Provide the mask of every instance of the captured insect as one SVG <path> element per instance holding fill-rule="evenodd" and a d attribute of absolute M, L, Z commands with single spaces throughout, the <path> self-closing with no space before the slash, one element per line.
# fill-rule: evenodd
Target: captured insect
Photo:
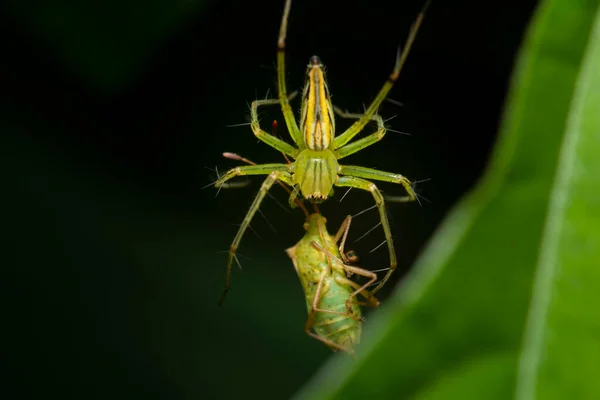
<path fill-rule="evenodd" d="M 336 235 L 332 237 L 326 229 L 326 218 L 316 211 L 308 216 L 304 226 L 306 232 L 303 238 L 294 246 L 286 250 L 293 263 L 302 284 L 305 293 L 308 316 L 305 326 L 306 334 L 324 343 L 334 351 L 342 350 L 352 354 L 360 341 L 363 319 L 359 305 L 378 306 L 380 302 L 366 289 L 378 279 L 374 272 L 347 264 L 350 257 L 344 253 L 344 245 L 349 229 L 352 216 L 347 216 Z M 353 274 L 363 276 L 370 279 L 362 286 L 348 277 Z M 366 303 L 360 303 L 357 297 L 359 294 L 366 299 Z"/>
<path fill-rule="evenodd" d="M 355 346 L 360 343 L 363 319 L 360 305 L 379 306 L 379 300 L 366 289 L 378 279 L 374 272 L 351 265 L 356 262 L 358 257 L 351 251 L 345 253 L 344 248 L 352 217 L 348 215 L 333 238 L 326 229 L 326 218 L 320 214 L 316 205 L 314 213 L 310 214 L 302 202 L 296 198 L 296 205 L 304 212 L 306 219 L 304 226 L 306 233 L 297 244 L 286 250 L 293 263 L 305 293 L 308 312 L 308 318 L 305 325 L 305 330 L 308 335 L 323 342 L 334 351 L 340 350 L 353 354 Z M 235 153 L 223 153 L 224 157 L 253 165 L 257 164 Z M 362 286 L 348 278 L 354 273 L 370 279 Z M 357 298 L 359 294 L 366 299 L 366 303 L 359 302 Z M 291 190 L 281 182 L 277 182 L 290 194 Z"/>
<path fill-rule="evenodd" d="M 254 100 L 251 106 L 251 128 L 257 138 L 295 160 L 289 163 L 276 163 L 242 166 L 231 169 L 216 181 L 215 186 L 220 187 L 234 177 L 248 175 L 268 175 L 248 211 L 229 249 L 225 290 L 220 303 L 222 303 L 230 287 L 233 261 L 242 238 L 265 196 L 275 182 L 282 182 L 293 188 L 289 201 L 291 207 L 295 207 L 298 194 L 315 204 L 321 203 L 333 194 L 333 186 L 355 188 L 371 192 L 377 206 L 389 252 L 390 266 L 387 274 L 373 292 L 377 292 L 387 281 L 396 268 L 397 262 L 390 228 L 385 208 L 383 195 L 372 180 L 401 184 L 408 194 L 395 201 L 416 201 L 416 196 L 409 180 L 402 175 L 359 166 L 339 165 L 338 160 L 353 154 L 381 140 L 387 131 L 383 120 L 377 111 L 398 78 L 428 7 L 428 1 L 413 24 L 403 50 L 398 52 L 393 70 L 375 98 L 363 114 L 346 113 L 333 106 L 324 74 L 323 65 L 317 56 L 312 56 L 309 61 L 302 98 L 299 126 L 295 119 L 290 103 L 295 94 L 288 95 L 285 80 L 285 41 L 292 0 L 286 0 L 277 45 L 277 61 L 278 99 Z M 260 128 L 257 110 L 259 106 L 280 104 L 287 127 L 295 147 Z M 334 112 L 341 117 L 357 120 L 345 131 L 336 137 Z M 349 142 L 371 122 L 377 123 L 377 131 L 361 139 Z"/>

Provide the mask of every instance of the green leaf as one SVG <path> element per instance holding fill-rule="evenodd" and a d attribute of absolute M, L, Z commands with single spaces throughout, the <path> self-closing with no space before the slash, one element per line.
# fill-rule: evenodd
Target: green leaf
<path fill-rule="evenodd" d="M 600 15 L 598 1 L 548 0 L 541 3 L 531 24 L 515 72 L 501 135 L 491 164 L 481 184 L 452 212 L 411 274 L 387 303 L 365 325 L 367 330 L 356 361 L 337 356 L 299 393 L 296 398 L 323 399 L 401 398 L 406 399 L 599 399 L 600 387 L 596 375 L 600 368 L 600 320 L 597 309 L 600 299 Z"/>

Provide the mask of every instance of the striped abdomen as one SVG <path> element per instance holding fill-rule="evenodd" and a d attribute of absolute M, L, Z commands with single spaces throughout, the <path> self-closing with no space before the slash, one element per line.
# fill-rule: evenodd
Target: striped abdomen
<path fill-rule="evenodd" d="M 308 66 L 306 82 L 303 93 L 301 112 L 300 128 L 303 135 L 306 147 L 311 150 L 324 150 L 329 148 L 333 140 L 335 133 L 335 125 L 334 114 L 329 92 L 325 78 L 322 64 L 317 56 L 312 56 Z"/>

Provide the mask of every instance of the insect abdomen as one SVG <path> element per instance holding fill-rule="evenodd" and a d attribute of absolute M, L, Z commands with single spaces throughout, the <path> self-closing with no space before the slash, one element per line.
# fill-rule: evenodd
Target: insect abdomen
<path fill-rule="evenodd" d="M 347 315 L 343 315 L 328 313 L 318 313 L 315 317 L 314 329 L 316 334 L 348 349 L 352 349 L 359 344 L 361 336 L 362 323 Z M 329 279 L 327 291 L 323 296 L 318 306 L 321 309 L 346 313 L 346 301 L 352 292 L 349 288 L 340 285 L 331 278 Z M 352 306 L 352 311 L 355 318 L 359 319 L 361 315 L 361 311 L 356 300 Z"/>

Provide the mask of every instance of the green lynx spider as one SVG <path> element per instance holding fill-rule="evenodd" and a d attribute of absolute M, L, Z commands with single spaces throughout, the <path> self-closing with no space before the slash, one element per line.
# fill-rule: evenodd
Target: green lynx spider
<path fill-rule="evenodd" d="M 294 189 L 288 201 L 293 208 L 298 194 L 313 203 L 321 203 L 333 194 L 333 186 L 355 188 L 371 192 L 377 206 L 388 247 L 390 259 L 390 267 L 382 282 L 373 290 L 374 294 L 384 285 L 396 268 L 397 261 L 383 197 L 376 185 L 369 180 L 374 180 L 402 184 L 408 195 L 399 200 L 408 202 L 416 200 L 416 196 L 408 179 L 401 175 L 358 166 L 340 165 L 337 161 L 381 140 L 386 132 L 383 119 L 376 112 L 397 80 L 424 17 L 428 1 L 413 24 L 402 52 L 398 51 L 394 69 L 375 98 L 363 114 L 344 113 L 333 107 L 320 58 L 312 56 L 308 65 L 306 82 L 303 93 L 299 128 L 289 101 L 294 94 L 288 97 L 285 79 L 285 43 L 291 0 L 286 0 L 277 45 L 277 71 L 279 99 L 253 100 L 251 107 L 251 128 L 257 138 L 295 160 L 288 164 L 276 163 L 242 166 L 231 169 L 217 180 L 214 186 L 219 187 L 234 177 L 248 175 L 268 175 L 248 211 L 230 247 L 227 269 L 226 286 L 220 303 L 222 303 L 230 287 L 232 266 L 240 243 L 243 236 L 266 194 L 275 182 L 283 182 Z M 258 106 L 280 104 L 288 130 L 294 143 L 295 147 L 261 129 L 257 112 Z M 335 135 L 334 111 L 341 117 L 358 120 L 339 136 Z M 348 143 L 372 121 L 377 122 L 378 128 L 376 132 L 358 140 Z"/>

